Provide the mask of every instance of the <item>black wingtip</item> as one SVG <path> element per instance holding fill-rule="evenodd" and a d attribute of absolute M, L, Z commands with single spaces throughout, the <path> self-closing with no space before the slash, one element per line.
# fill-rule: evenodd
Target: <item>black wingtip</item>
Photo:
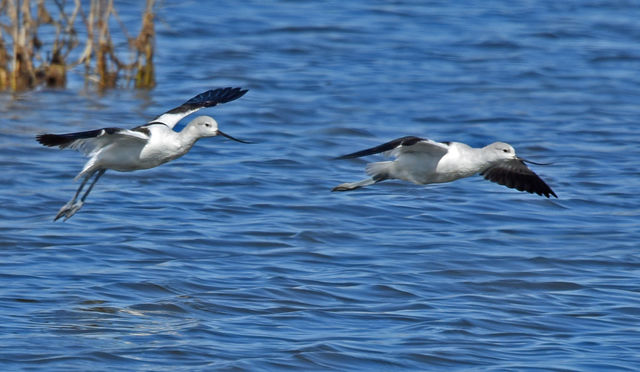
<path fill-rule="evenodd" d="M 330 160 L 342 160 L 354 158 L 358 157 L 353 155 L 353 154 L 346 154 L 348 155 L 344 155 L 330 158 Z"/>
<path fill-rule="evenodd" d="M 249 89 L 237 88 L 235 89 L 239 89 L 239 94 L 238 98 L 241 97 L 247 93 Z"/>
<path fill-rule="evenodd" d="M 36 136 L 36 140 L 41 144 L 48 147 L 63 146 L 69 142 L 69 139 L 64 136 L 53 134 L 41 134 Z"/>
<path fill-rule="evenodd" d="M 231 88 L 234 93 L 234 95 L 232 99 L 230 100 L 234 100 L 239 98 L 245 95 L 248 91 L 248 89 L 243 89 L 239 87 L 235 88 Z"/>
<path fill-rule="evenodd" d="M 220 103 L 226 103 L 237 99 L 241 97 L 247 93 L 248 89 L 243 89 L 239 87 L 225 87 L 227 88 L 222 88 L 210 91 L 212 96 L 219 97 L 218 99 Z"/>
<path fill-rule="evenodd" d="M 200 107 L 208 107 L 230 102 L 239 98 L 248 92 L 248 89 L 244 89 L 239 87 L 227 87 L 223 88 L 212 89 L 199 94 L 190 99 L 181 106 L 168 112 L 179 111 L 189 106 Z"/>

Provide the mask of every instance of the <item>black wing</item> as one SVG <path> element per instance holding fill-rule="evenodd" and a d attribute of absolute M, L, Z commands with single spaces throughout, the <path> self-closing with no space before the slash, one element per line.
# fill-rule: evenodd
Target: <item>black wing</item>
<path fill-rule="evenodd" d="M 187 102 L 160 115 L 148 123 L 162 123 L 172 128 L 183 118 L 200 109 L 207 107 L 211 107 L 235 100 L 241 97 L 248 91 L 247 89 L 226 87 L 204 92 L 188 100 Z"/>
<path fill-rule="evenodd" d="M 62 134 L 42 134 L 36 136 L 36 140 L 40 143 L 45 146 L 53 147 L 57 146 L 63 149 L 68 148 L 80 151 L 86 154 L 90 154 L 96 149 L 101 147 L 116 140 L 125 141 L 147 141 L 150 136 L 149 130 L 145 128 L 124 129 L 111 127 L 94 130 Z"/>
<path fill-rule="evenodd" d="M 74 142 L 78 140 L 94 138 L 106 134 L 113 134 L 123 130 L 119 128 L 101 128 L 103 129 L 62 134 L 42 134 L 36 136 L 36 140 L 40 143 L 45 146 L 53 147 L 58 146 L 63 149 L 70 146 Z"/>
<path fill-rule="evenodd" d="M 519 190 L 546 196 L 548 198 L 552 195 L 557 198 L 557 196 L 554 192 L 539 176 L 526 166 L 522 160 L 516 159 L 505 161 L 487 169 L 480 174 L 487 180 L 512 188 Z"/>
<path fill-rule="evenodd" d="M 410 146 L 425 139 L 413 136 L 404 136 L 406 137 L 399 138 L 371 148 L 349 154 L 337 157 L 334 159 L 345 159 L 356 158 L 369 155 L 376 154 L 392 150 L 397 148 L 401 146 Z"/>

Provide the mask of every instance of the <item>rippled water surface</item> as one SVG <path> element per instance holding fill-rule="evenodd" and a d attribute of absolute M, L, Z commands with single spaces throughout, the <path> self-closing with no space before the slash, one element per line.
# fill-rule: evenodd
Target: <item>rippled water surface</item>
<path fill-rule="evenodd" d="M 637 1 L 431 2 L 342 1 L 336 2 L 164 1 L 158 9 L 156 68 L 158 85 L 153 91 L 114 90 L 99 94 L 83 87 L 77 71 L 71 73 L 69 88 L 0 95 L 0 250 L 0 365 L 5 370 L 415 370 L 638 370 L 640 366 L 640 200 L 640 22 L 640 5 Z M 185 157 L 155 169 L 130 173 L 107 172 L 77 215 L 65 223 L 52 223 L 53 216 L 76 190 L 72 179 L 84 162 L 78 153 L 42 147 L 33 139 L 37 133 L 78 131 L 108 126 L 136 126 L 206 89 L 228 85 L 250 88 L 249 93 L 237 101 L 202 112 L 215 116 L 225 133 L 256 142 L 248 146 L 219 137 L 201 140 Z M 420 186 L 390 180 L 352 193 L 330 193 L 333 185 L 364 178 L 364 164 L 380 157 L 333 162 L 331 157 L 369 147 L 408 134 L 481 146 L 499 140 L 512 143 L 520 155 L 552 166 L 531 166 L 557 192 L 559 199 L 548 199 L 510 189 L 473 177 L 448 184 Z M 124 21 L 137 23 L 137 7 L 121 9 Z"/>

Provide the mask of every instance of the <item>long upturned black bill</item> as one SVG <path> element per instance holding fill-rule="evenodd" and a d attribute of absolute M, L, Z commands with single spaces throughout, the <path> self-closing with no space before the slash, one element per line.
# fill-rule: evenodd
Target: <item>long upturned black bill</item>
<path fill-rule="evenodd" d="M 551 165 L 554 163 L 542 163 L 534 162 L 524 158 L 520 157 L 518 157 L 518 160 L 525 161 L 523 162 L 530 163 L 536 165 Z"/>
<path fill-rule="evenodd" d="M 242 143 L 246 143 L 248 144 L 252 142 L 241 140 L 240 140 L 229 135 L 219 130 L 217 132 L 218 134 L 235 141 Z"/>

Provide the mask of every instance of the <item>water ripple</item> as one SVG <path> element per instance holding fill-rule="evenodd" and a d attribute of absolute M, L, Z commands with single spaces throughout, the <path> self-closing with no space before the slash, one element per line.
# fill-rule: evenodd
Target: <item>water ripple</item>
<path fill-rule="evenodd" d="M 635 370 L 640 363 L 637 343 L 639 242 L 638 99 L 639 28 L 632 3 L 421 3 L 340 2 L 330 4 L 292 2 L 268 6 L 257 1 L 204 3 L 189 1 L 160 6 L 156 60 L 158 87 L 151 92 L 116 90 L 96 96 L 70 77 L 71 88 L 0 95 L 3 118 L 0 127 L 0 247 L 2 251 L 0 305 L 0 363 L 7 369 L 77 370 L 115 368 L 125 370 L 543 370 L 547 371 Z M 240 100 L 206 112 L 216 117 L 224 131 L 255 142 L 248 146 L 220 138 L 202 139 L 186 156 L 158 169 L 129 173 L 107 172 L 81 212 L 65 223 L 52 223 L 53 215 L 78 187 L 72 180 L 83 163 L 77 153 L 40 147 L 32 138 L 37 134 L 140 124 L 198 92 L 221 85 L 247 86 L 251 91 Z M 380 157 L 335 162 L 334 157 L 407 134 L 480 146 L 499 140 L 512 143 L 523 157 L 553 165 L 532 167 L 560 196 L 551 200 L 501 187 L 477 177 L 440 185 L 417 186 L 392 180 L 349 193 L 330 193 L 333 185 L 365 177 L 364 164 Z M 125 8 L 121 14 L 127 23 L 135 9 Z"/>

